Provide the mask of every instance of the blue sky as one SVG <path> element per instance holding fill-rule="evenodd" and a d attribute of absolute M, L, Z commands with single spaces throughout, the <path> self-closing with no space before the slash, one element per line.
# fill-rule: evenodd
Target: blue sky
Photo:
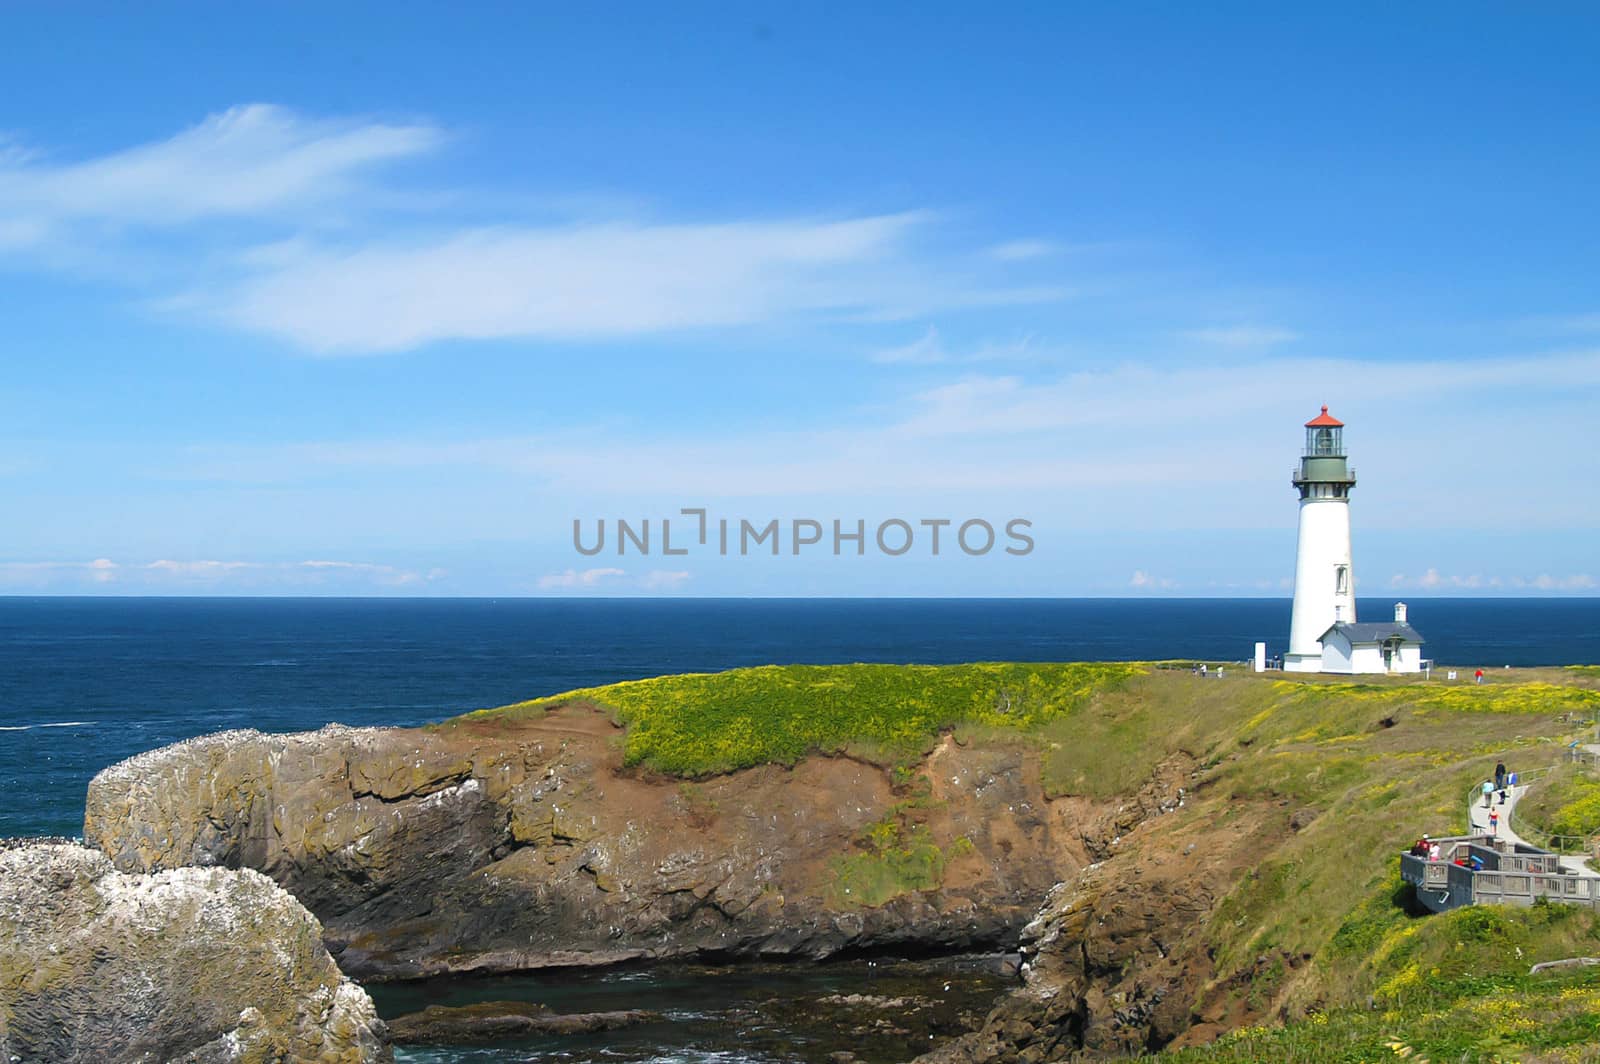
<path fill-rule="evenodd" d="M 1350 425 L 1356 575 L 1363 594 L 1596 594 L 1595 408 L 1600 395 L 1600 134 L 1599 11 L 1588 5 L 1067 5 L 470 6 L 391 4 L 17 8 L 7 11 L 0 79 L 0 593 L 249 594 L 1282 595 L 1292 574 L 1299 426 L 1325 402 Z M 661 554 L 659 522 L 687 507 L 782 530 L 781 555 Z M 925 520 L 1030 521 L 1031 553 L 930 554 Z M 575 551 L 571 526 L 624 518 L 656 527 L 652 554 Z M 794 520 L 866 522 L 869 550 L 789 549 Z M 914 548 L 897 557 L 873 548 L 870 530 L 896 518 L 913 527 Z"/>

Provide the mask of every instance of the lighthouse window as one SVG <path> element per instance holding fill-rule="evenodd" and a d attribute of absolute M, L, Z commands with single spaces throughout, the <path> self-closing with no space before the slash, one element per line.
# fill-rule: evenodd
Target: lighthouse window
<path fill-rule="evenodd" d="M 1313 457 L 1329 456 L 1336 457 L 1342 455 L 1342 427 L 1314 427 L 1308 426 L 1306 430 L 1306 455 Z"/>
<path fill-rule="evenodd" d="M 1349 594 L 1349 567 L 1345 565 L 1338 565 L 1336 568 L 1336 594 Z"/>

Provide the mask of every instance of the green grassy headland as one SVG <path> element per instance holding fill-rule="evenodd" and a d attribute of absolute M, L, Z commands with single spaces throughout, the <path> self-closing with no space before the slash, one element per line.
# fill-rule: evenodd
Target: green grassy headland
<path fill-rule="evenodd" d="M 1182 1051 L 1179 1060 L 1600 1060 L 1600 968 L 1530 977 L 1530 964 L 1577 955 L 1600 956 L 1600 914 L 1568 907 L 1474 908 L 1442 916 L 1419 916 L 1408 906 L 1394 856 L 1419 834 L 1461 832 L 1468 792 L 1501 761 L 1521 772 L 1564 763 L 1567 744 L 1600 714 L 1600 668 L 1513 670 L 1489 675 L 1485 684 L 1402 678 L 1348 680 L 1232 672 L 1219 681 L 1157 664 L 989 664 L 948 666 L 774 666 L 619 683 L 468 714 L 443 726 L 495 727 L 578 702 L 604 707 L 623 728 L 623 757 L 630 766 L 689 779 L 838 752 L 876 763 L 898 779 L 948 731 L 961 743 L 1025 743 L 1038 751 L 1048 792 L 1104 798 L 1133 790 L 1172 753 L 1184 751 L 1201 766 L 1201 779 L 1185 808 L 1130 845 L 1155 845 L 1191 817 L 1220 832 L 1262 807 L 1298 814 L 1299 830 L 1283 828 L 1221 899 L 1204 930 L 1202 944 L 1216 962 L 1212 990 L 1255 970 L 1244 995 L 1282 1023 L 1240 1031 L 1204 1049 Z M 919 833 L 914 817 L 895 816 L 878 826 L 838 861 L 838 879 L 862 905 L 937 886 L 948 855 Z M 1575 835 L 1600 830 L 1600 778 L 1557 772 L 1543 798 L 1537 788 L 1524 800 L 1527 817 Z M 1293 967 L 1259 965 L 1262 957 L 1304 958 Z"/>

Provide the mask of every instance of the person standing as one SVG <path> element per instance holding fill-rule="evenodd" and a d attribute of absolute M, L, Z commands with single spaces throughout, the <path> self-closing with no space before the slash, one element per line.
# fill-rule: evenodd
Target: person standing
<path fill-rule="evenodd" d="M 1494 772 L 1494 782 L 1496 790 L 1504 790 L 1506 774 L 1506 768 L 1503 763 L 1497 763 Z"/>
<path fill-rule="evenodd" d="M 1483 804 L 1485 808 L 1489 808 L 1492 803 L 1492 798 L 1494 791 L 1494 784 L 1490 781 L 1486 781 L 1482 784 L 1481 791 L 1483 798 Z"/>
<path fill-rule="evenodd" d="M 1480 685 L 1483 681 L 1484 671 L 1480 668 L 1475 671 L 1475 682 Z"/>
<path fill-rule="evenodd" d="M 1499 815 L 1497 810 L 1491 809 L 1489 816 L 1489 833 L 1492 835 L 1497 835 L 1497 830 L 1499 819 Z"/>

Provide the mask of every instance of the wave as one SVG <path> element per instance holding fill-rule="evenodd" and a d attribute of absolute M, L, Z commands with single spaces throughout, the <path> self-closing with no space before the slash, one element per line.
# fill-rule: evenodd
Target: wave
<path fill-rule="evenodd" d="M 66 722 L 53 722 L 22 725 L 0 726 L 0 731 L 24 731 L 36 728 L 58 728 L 92 726 L 94 722 L 84 721 L 68 721 Z"/>

